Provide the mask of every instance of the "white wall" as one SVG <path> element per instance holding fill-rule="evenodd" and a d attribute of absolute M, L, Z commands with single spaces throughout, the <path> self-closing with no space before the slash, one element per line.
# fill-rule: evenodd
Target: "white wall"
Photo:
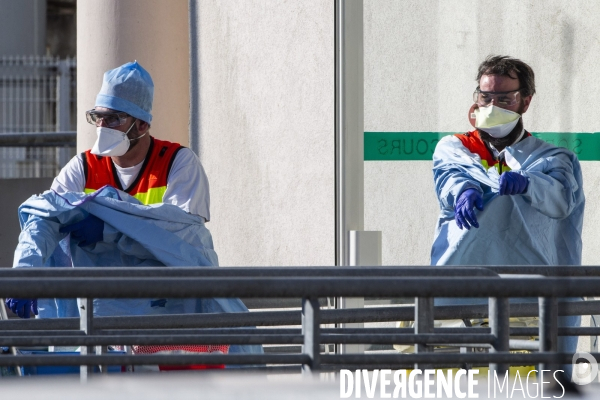
<path fill-rule="evenodd" d="M 443 0 L 365 0 L 364 18 L 365 88 L 365 131 L 395 132 L 438 131 L 464 132 L 470 128 L 467 118 L 478 65 L 489 54 L 503 54 L 519 58 L 531 65 L 536 75 L 537 94 L 524 118 L 526 129 L 536 132 L 598 132 L 597 113 L 600 89 L 598 74 L 600 31 L 596 16 L 600 15 L 600 2 L 583 0 Z M 383 231 L 383 263 L 387 265 L 410 264 L 428 264 L 438 207 L 434 192 L 430 161 L 397 161 L 391 162 L 365 161 L 365 229 Z M 600 260 L 596 250 L 599 237 L 595 227 L 600 221 L 599 203 L 597 190 L 600 185 L 599 162 L 582 162 L 587 201 L 583 237 L 583 264 L 597 264 Z"/>
<path fill-rule="evenodd" d="M 334 2 L 325 0 L 291 2 L 264 0 L 227 1 L 204 0 L 197 4 L 198 12 L 199 72 L 200 76 L 199 155 L 209 177 L 211 188 L 211 221 L 208 226 L 212 233 L 221 265 L 333 265 L 335 261 L 334 164 Z"/>

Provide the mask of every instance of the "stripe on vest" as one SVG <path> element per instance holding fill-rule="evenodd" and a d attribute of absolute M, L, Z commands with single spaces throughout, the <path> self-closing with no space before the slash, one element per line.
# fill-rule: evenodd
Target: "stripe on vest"
<path fill-rule="evenodd" d="M 142 204 L 147 205 L 161 203 L 163 202 L 163 197 L 168 187 L 164 186 L 163 187 L 151 188 L 146 192 L 142 193 L 138 193 L 132 196 L 139 200 Z M 85 188 L 83 193 L 89 194 L 93 193 L 97 190 L 93 189 Z"/>

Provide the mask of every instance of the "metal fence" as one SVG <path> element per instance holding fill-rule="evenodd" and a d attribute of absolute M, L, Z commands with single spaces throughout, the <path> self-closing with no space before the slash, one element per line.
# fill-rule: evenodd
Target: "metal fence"
<path fill-rule="evenodd" d="M 460 367 L 489 364 L 492 369 L 502 373 L 511 365 L 539 365 L 545 369 L 554 369 L 560 364 L 570 364 L 573 354 L 557 353 L 558 335 L 600 335 L 600 327 L 557 327 L 558 315 L 592 315 L 600 313 L 600 301 L 558 303 L 558 298 L 599 295 L 600 291 L 600 267 L 390 268 L 84 268 L 20 269 L 0 270 L 0 295 L 4 297 L 31 298 L 82 298 L 81 318 L 0 321 L 0 346 L 83 345 L 81 355 L 59 355 L 40 356 L 20 355 L 0 357 L 0 365 L 82 365 L 81 376 L 86 377 L 91 365 L 276 364 L 313 372 L 353 368 L 413 368 L 415 364 Z M 93 317 L 93 298 L 143 298 L 156 296 L 168 298 L 236 297 L 257 298 L 302 298 L 302 312 L 278 311 L 222 314 L 196 314 L 157 316 Z M 281 354 L 115 355 L 104 354 L 101 345 L 262 344 L 287 344 L 302 344 L 302 352 Z M 322 310 L 318 298 L 345 296 L 415 297 L 415 305 L 374 309 Z M 348 344 L 388 343 L 416 345 L 416 354 L 322 354 L 322 343 Z M 415 328 L 321 328 L 323 323 L 415 320 Z M 489 318 L 489 328 L 434 328 L 433 319 L 472 318 Z M 489 306 L 433 306 L 433 297 L 489 297 Z M 540 321 L 538 328 L 509 327 L 510 315 L 538 316 Z M 463 352 L 449 353 L 432 352 L 434 345 L 488 348 L 488 353 Z M 539 304 L 509 304 L 508 297 L 539 297 Z M 303 329 L 271 328 L 277 326 L 300 323 Z M 539 336 L 537 341 L 510 339 L 516 336 Z M 529 353 L 510 353 L 511 349 L 529 350 Z M 537 274 L 533 277 L 497 274 Z M 600 352 L 591 354 L 600 360 Z"/>
<path fill-rule="evenodd" d="M 76 59 L 60 59 L 52 57 L 30 56 L 2 56 L 0 60 L 0 140 L 5 143 L 0 145 L 0 178 L 54 177 L 58 172 L 75 153 L 75 146 L 70 142 L 49 146 L 8 144 L 6 134 L 24 136 L 53 132 L 69 133 L 74 134 L 76 127 Z"/>

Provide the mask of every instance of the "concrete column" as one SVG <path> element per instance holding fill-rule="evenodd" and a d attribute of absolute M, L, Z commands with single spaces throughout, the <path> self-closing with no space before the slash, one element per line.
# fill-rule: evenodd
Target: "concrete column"
<path fill-rule="evenodd" d="M 151 134 L 158 138 L 178 142 L 187 146 L 189 142 L 188 126 L 189 120 L 188 5 L 187 1 L 141 0 L 103 0 L 101 1 L 80 1 L 77 6 L 77 76 L 78 88 L 77 111 L 78 151 L 84 151 L 92 146 L 96 138 L 94 127 L 85 121 L 84 111 L 94 107 L 95 98 L 101 86 L 103 73 L 129 61 L 137 60 L 152 76 L 155 87 Z"/>

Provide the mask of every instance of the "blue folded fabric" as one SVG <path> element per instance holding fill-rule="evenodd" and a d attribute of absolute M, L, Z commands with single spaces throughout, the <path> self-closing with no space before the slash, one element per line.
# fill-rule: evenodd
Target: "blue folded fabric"
<path fill-rule="evenodd" d="M 33 196 L 19 207 L 19 216 L 22 230 L 14 258 L 13 267 L 120 267 L 162 267 L 166 266 L 189 267 L 218 267 L 218 260 L 209 230 L 205 227 L 203 218 L 187 213 L 176 206 L 168 204 L 143 205 L 135 198 L 112 187 L 106 186 L 91 194 L 70 192 L 60 195 L 52 190 Z M 248 312 L 246 306 L 237 298 L 220 298 L 186 299 L 167 299 L 158 306 L 152 307 L 152 302 L 158 299 L 94 299 L 94 316 L 159 315 L 197 313 Z M 68 234 L 59 233 L 59 227 L 80 221 L 90 214 L 103 220 L 105 224 L 103 240 L 93 245 L 82 247 L 70 242 Z M 75 299 L 38 299 L 39 318 L 80 317 Z M 262 346 L 232 346 L 231 352 L 262 353 Z"/>

